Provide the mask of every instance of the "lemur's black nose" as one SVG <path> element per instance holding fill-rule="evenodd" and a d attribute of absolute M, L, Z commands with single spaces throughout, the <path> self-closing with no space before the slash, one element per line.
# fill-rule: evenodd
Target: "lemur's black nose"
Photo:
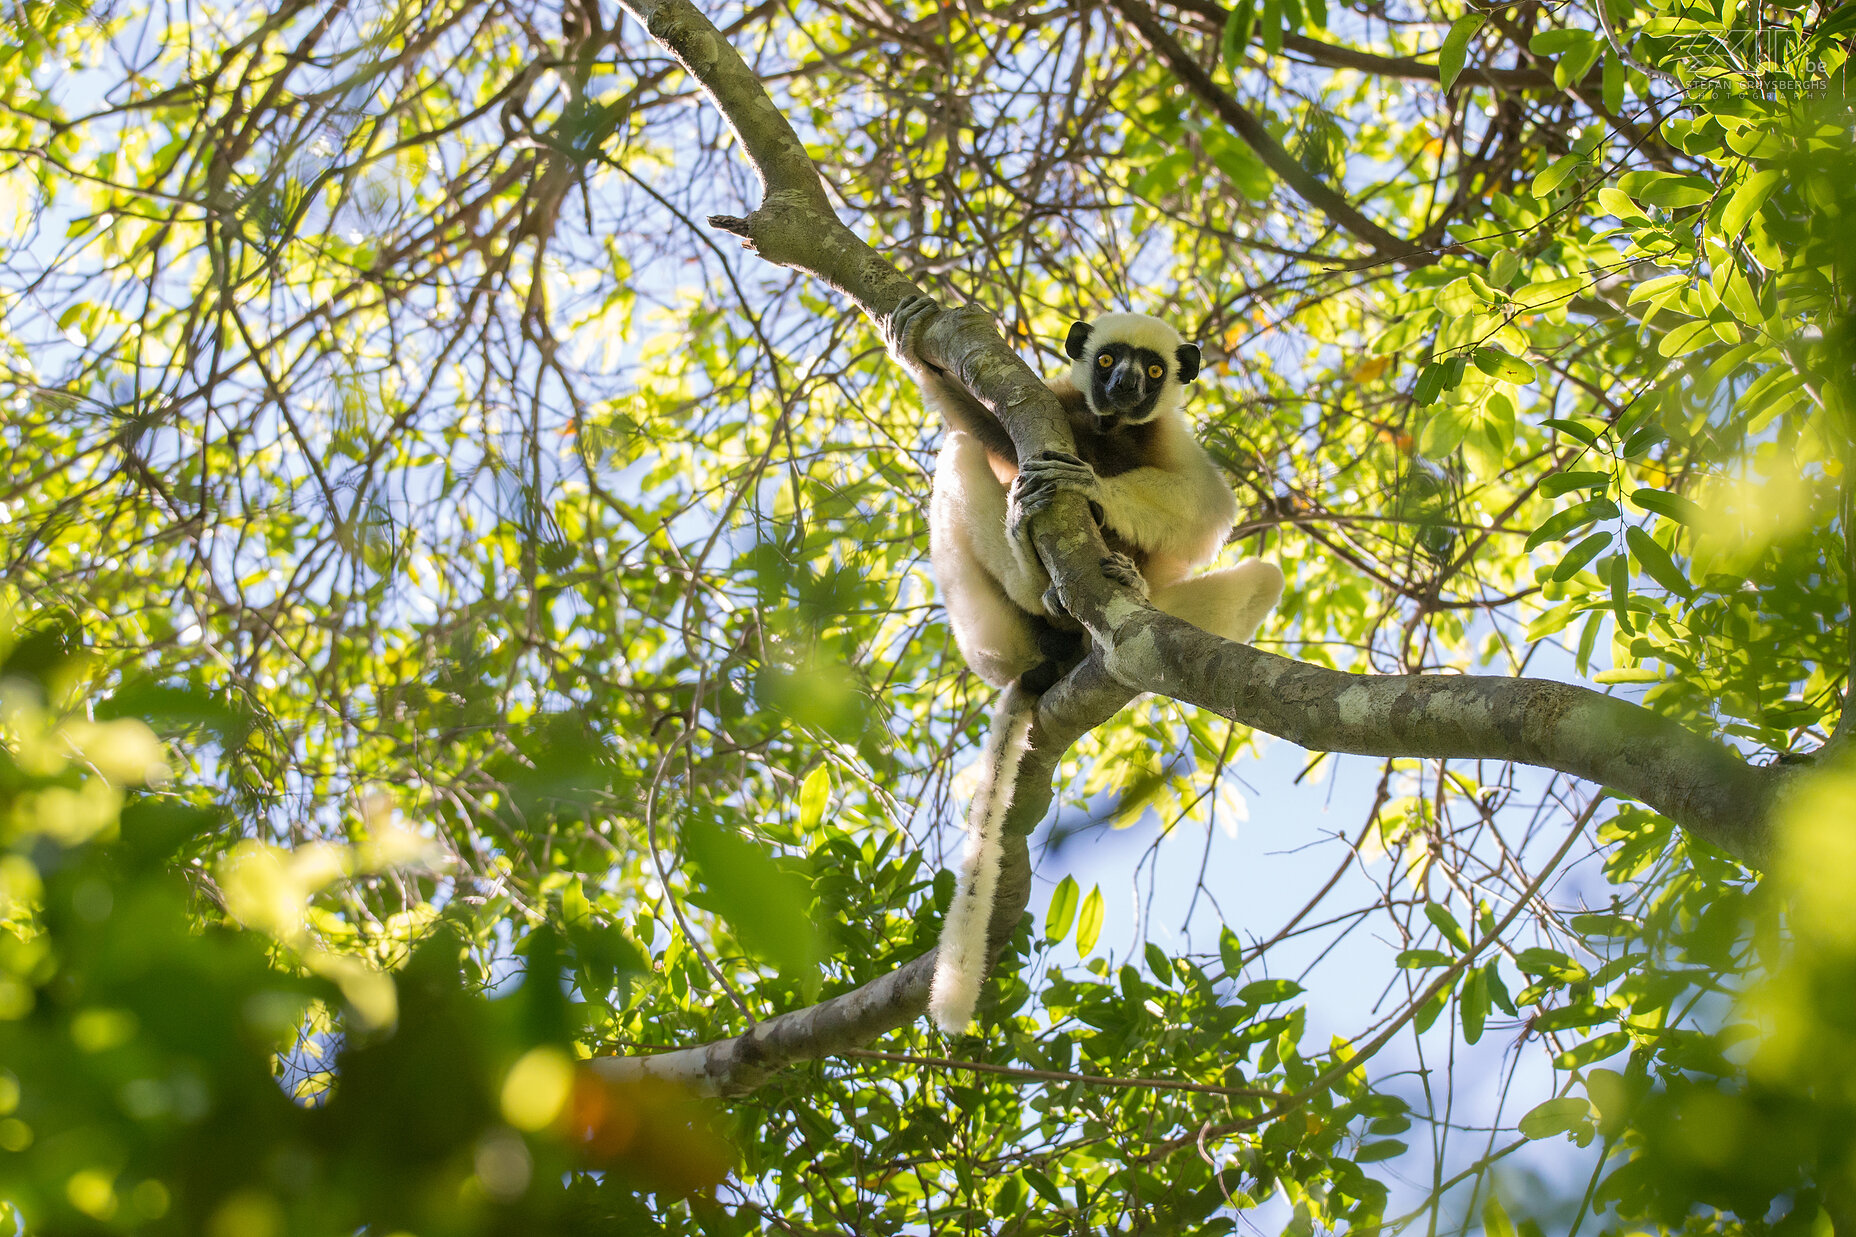
<path fill-rule="evenodd" d="M 1121 367 L 1111 377 L 1107 385 L 1107 393 L 1114 400 L 1131 402 L 1138 401 L 1143 393 L 1143 381 L 1139 374 L 1126 367 Z"/>

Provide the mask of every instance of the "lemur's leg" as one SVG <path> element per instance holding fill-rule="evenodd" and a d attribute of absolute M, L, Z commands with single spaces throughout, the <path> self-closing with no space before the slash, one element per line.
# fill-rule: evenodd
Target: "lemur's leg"
<path fill-rule="evenodd" d="M 1040 598 L 1048 577 L 1023 582 L 1021 598 L 1007 593 L 1005 579 L 1023 574 L 1005 539 L 1006 492 L 991 470 L 984 447 L 969 434 L 949 433 L 937 463 L 930 522 L 932 569 L 957 642 L 968 665 L 988 682 L 1001 687 L 1044 659 L 1039 648 Z"/>
<path fill-rule="evenodd" d="M 1215 635 L 1238 642 L 1248 642 L 1283 592 L 1284 578 L 1279 566 L 1263 560 L 1251 559 L 1232 567 L 1194 576 L 1157 591 L 1151 599 L 1159 609 Z"/>

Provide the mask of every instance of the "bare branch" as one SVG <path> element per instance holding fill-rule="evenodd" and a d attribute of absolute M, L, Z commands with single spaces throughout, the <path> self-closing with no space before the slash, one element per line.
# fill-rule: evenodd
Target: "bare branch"
<path fill-rule="evenodd" d="M 1113 0 L 1114 7 L 1134 25 L 1159 57 L 1201 101 L 1213 110 L 1259 157 L 1288 186 L 1307 203 L 1327 216 L 1331 223 L 1370 245 L 1381 259 L 1401 261 L 1413 265 L 1429 265 L 1437 260 L 1436 254 L 1404 238 L 1395 236 L 1359 211 L 1343 194 L 1315 175 L 1275 139 L 1260 120 L 1227 91 L 1221 89 L 1194 57 L 1162 26 L 1151 9 L 1140 0 Z"/>

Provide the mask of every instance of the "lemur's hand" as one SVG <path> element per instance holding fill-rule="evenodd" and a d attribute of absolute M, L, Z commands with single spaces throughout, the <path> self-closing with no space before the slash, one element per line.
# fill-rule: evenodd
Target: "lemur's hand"
<path fill-rule="evenodd" d="M 880 331 L 890 355 L 900 363 L 914 371 L 920 371 L 925 367 L 919 356 L 915 342 L 917 333 L 941 310 L 934 298 L 918 294 L 910 294 L 898 305 Z"/>
<path fill-rule="evenodd" d="M 1032 562 L 1038 561 L 1030 540 L 1030 519 L 1049 507 L 1059 493 L 1067 491 L 1079 493 L 1089 501 L 1092 514 L 1099 524 L 1102 518 L 1100 483 L 1093 469 L 1074 455 L 1058 452 L 1045 452 L 1025 462 L 1014 479 L 1008 495 L 1007 534 L 1013 545 Z"/>

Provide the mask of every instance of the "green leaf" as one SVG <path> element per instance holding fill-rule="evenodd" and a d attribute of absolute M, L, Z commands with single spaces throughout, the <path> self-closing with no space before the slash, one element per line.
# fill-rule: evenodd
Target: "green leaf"
<path fill-rule="evenodd" d="M 1588 35 L 1583 43 L 1568 49 L 1555 63 L 1553 73 L 1555 84 L 1560 90 L 1566 90 L 1583 81 L 1593 64 L 1605 48 L 1595 37 Z"/>
<path fill-rule="evenodd" d="M 1474 354 L 1474 362 L 1478 369 L 1485 374 L 1503 381 L 1519 384 L 1531 383 L 1535 380 L 1536 372 L 1531 364 L 1498 348 L 1490 347 L 1478 347 Z"/>
<path fill-rule="evenodd" d="M 1586 566 L 1592 559 L 1612 542 L 1613 536 L 1610 532 L 1596 532 L 1575 545 L 1554 569 L 1550 578 L 1557 582 L 1563 582 L 1570 579 Z"/>
<path fill-rule="evenodd" d="M 1047 939 L 1053 943 L 1062 941 L 1068 934 L 1075 918 L 1078 904 L 1079 888 L 1073 877 L 1067 874 L 1054 890 L 1045 918 L 1044 932 Z"/>
<path fill-rule="evenodd" d="M 1227 926 L 1221 930 L 1219 941 L 1220 958 L 1227 976 L 1234 978 L 1241 973 L 1243 962 L 1243 951 L 1241 941 Z"/>
<path fill-rule="evenodd" d="M 1657 442 L 1663 439 L 1665 435 L 1659 426 L 1653 424 L 1643 426 L 1631 434 L 1620 449 L 1620 453 L 1627 459 L 1635 458 L 1641 455 Z"/>
<path fill-rule="evenodd" d="M 1517 1237 L 1515 1226 L 1505 1211 L 1497 1195 L 1491 1191 L 1482 1209 L 1482 1220 L 1484 1237 Z"/>
<path fill-rule="evenodd" d="M 1486 1024 L 1486 1020 L 1491 1008 L 1488 980 L 1485 969 L 1479 967 L 1471 970 L 1468 974 L 1458 996 L 1460 1017 L 1465 1041 L 1470 1044 L 1478 1043 Z"/>
<path fill-rule="evenodd" d="M 1614 1070 L 1600 1068 L 1586 1071 L 1584 1078 L 1588 1099 L 1599 1115 L 1599 1131 L 1607 1137 L 1615 1137 L 1624 1132 L 1629 1117 L 1649 1087 L 1648 1079 L 1632 1079 Z"/>
<path fill-rule="evenodd" d="M 808 832 L 817 827 L 822 819 L 829 798 L 830 786 L 829 767 L 822 763 L 804 779 L 799 796 L 799 828 L 801 832 Z"/>
<path fill-rule="evenodd" d="M 1303 987 L 1294 981 L 1285 979 L 1262 979 L 1246 985 L 1236 994 L 1240 1001 L 1260 1006 L 1288 1000 L 1303 993 Z"/>
<path fill-rule="evenodd" d="M 1576 439 L 1588 446 L 1596 445 L 1600 432 L 1580 422 L 1566 418 L 1543 418 L 1542 425 L 1555 429 Z"/>
<path fill-rule="evenodd" d="M 1544 1011 L 1533 1020 L 1533 1028 L 1540 1031 L 1558 1031 L 1586 1027 L 1614 1020 L 1616 1012 L 1587 1002 Z"/>
<path fill-rule="evenodd" d="M 1594 498 L 1566 510 L 1554 514 L 1529 536 L 1524 548 L 1530 551 L 1548 542 L 1563 539 L 1577 528 L 1597 520 L 1617 517 L 1620 513 L 1615 503 L 1603 498 Z"/>
<path fill-rule="evenodd" d="M 1841 5 L 1820 23 L 1812 33 L 1816 39 L 1834 36 L 1840 36 L 1856 30 L 1856 3 L 1845 2 Z"/>
<path fill-rule="evenodd" d="M 1541 493 L 1549 497 L 1556 497 L 1576 489 L 1598 489 L 1608 487 L 1612 476 L 1605 472 L 1582 470 L 1553 474 L 1542 480 L 1540 487 Z"/>
<path fill-rule="evenodd" d="M 1521 1118 L 1518 1127 L 1520 1134 L 1531 1140 L 1538 1140 L 1573 1131 L 1590 1124 L 1590 1104 L 1583 1097 L 1562 1097 L 1549 1100 L 1536 1106 Z"/>
<path fill-rule="evenodd" d="M 1565 982 L 1578 982 L 1589 978 L 1585 969 L 1562 952 L 1543 947 L 1530 947 L 1521 951 L 1516 957 L 1516 965 L 1526 973 L 1545 976 Z"/>
<path fill-rule="evenodd" d="M 1247 144 L 1228 132 L 1211 128 L 1201 135 L 1201 143 L 1216 166 L 1246 198 L 1252 201 L 1267 201 L 1274 192 L 1272 176 L 1267 166 Z"/>
<path fill-rule="evenodd" d="M 1600 208 L 1622 220 L 1643 218 L 1643 211 L 1625 194 L 1612 186 L 1598 189 L 1597 198 Z"/>
<path fill-rule="evenodd" d="M 1726 137 L 1729 146 L 1736 153 L 1750 159 L 1772 159 L 1784 154 L 1787 148 L 1786 139 L 1769 125 L 1758 125 L 1728 130 Z"/>
<path fill-rule="evenodd" d="M 1667 294 L 1695 283 L 1695 277 L 1688 272 L 1684 271 L 1654 277 L 1643 281 L 1634 286 L 1626 297 L 1626 305 L 1633 305 L 1644 301 L 1662 298 Z"/>
<path fill-rule="evenodd" d="M 1424 969 L 1448 966 L 1455 960 L 1450 955 L 1436 949 L 1407 949 L 1399 952 L 1395 958 L 1395 965 L 1402 968 L 1415 969 Z"/>
<path fill-rule="evenodd" d="M 1728 202 L 1721 215 L 1720 232 L 1724 239 L 1735 239 L 1744 231 L 1747 225 L 1779 183 L 1782 173 L 1776 169 L 1767 169 L 1756 172 L 1740 185 Z"/>
<path fill-rule="evenodd" d="M 1592 676 L 1593 682 L 1604 685 L 1622 683 L 1644 683 L 1661 681 L 1663 676 L 1655 669 L 1637 667 L 1635 668 L 1615 668 L 1598 672 Z"/>
<path fill-rule="evenodd" d="M 1427 459 L 1440 460 L 1454 453 L 1458 448 L 1471 427 L 1462 407 L 1448 406 L 1440 409 L 1428 418 L 1419 436 L 1418 453 Z"/>
<path fill-rule="evenodd" d="M 1256 18 L 1255 0 L 1239 0 L 1238 4 L 1229 12 L 1224 25 L 1222 43 L 1223 61 L 1228 70 L 1235 75 L 1243 68 L 1243 58 L 1253 35 Z"/>
<path fill-rule="evenodd" d="M 1714 184 L 1699 176 L 1655 171 L 1641 171 L 1625 174 L 1618 182 L 1620 190 L 1639 203 L 1668 210 L 1674 210 L 1707 202 L 1714 193 Z"/>
<path fill-rule="evenodd" d="M 1624 916 L 1608 912 L 1591 912 L 1571 916 L 1570 924 L 1574 931 L 1586 936 L 1610 937 L 1617 938 L 1635 936 L 1639 930 L 1638 926 Z"/>
<path fill-rule="evenodd" d="M 1539 309 L 1565 302 L 1585 288 L 1588 280 L 1575 276 L 1528 284 L 1514 292 L 1511 299 L 1523 309 Z"/>
<path fill-rule="evenodd" d="M 1528 49 L 1538 56 L 1553 56 L 1589 44 L 1593 37 L 1589 31 L 1575 28 L 1558 28 L 1536 32 L 1529 40 Z"/>
<path fill-rule="evenodd" d="M 1555 1066 L 1562 1069 L 1574 1069 L 1612 1056 L 1628 1047 L 1631 1039 L 1627 1033 L 1619 1031 L 1601 1036 L 1557 1055 L 1554 1059 Z"/>
<path fill-rule="evenodd" d="M 746 949 L 791 974 L 815 974 L 826 953 L 817 922 L 812 915 L 809 882 L 800 874 L 780 865 L 760 846 L 700 815 L 687 816 L 681 835 L 688 855 L 699 870 L 707 903 L 732 927 Z"/>
<path fill-rule="evenodd" d="M 1519 271 L 1519 259 L 1513 250 L 1505 248 L 1497 251 L 1490 257 L 1488 281 L 1495 287 L 1506 287 Z"/>
<path fill-rule="evenodd" d="M 1145 949 L 1145 956 L 1150 972 L 1162 982 L 1169 983 L 1173 976 L 1173 968 L 1170 958 L 1156 943 L 1148 942 Z"/>
<path fill-rule="evenodd" d="M 1436 402 L 1443 390 L 1447 367 L 1442 363 L 1433 361 L 1423 367 L 1412 390 L 1412 398 L 1419 406 L 1427 406 Z"/>
<path fill-rule="evenodd" d="M 1667 332 L 1659 342 L 1657 352 L 1665 358 L 1674 359 L 1714 342 L 1716 338 L 1712 323 L 1706 320 L 1696 320 L 1682 324 Z"/>
<path fill-rule="evenodd" d="M 1363 1144 L 1353 1157 L 1354 1161 L 1361 1164 L 1375 1162 L 1393 1158 L 1404 1153 L 1408 1148 L 1406 1143 L 1393 1139 L 1387 1139 Z"/>
<path fill-rule="evenodd" d="M 1692 594 L 1692 588 L 1685 574 L 1663 547 L 1642 528 L 1633 525 L 1626 528 L 1626 540 L 1632 554 L 1645 571 L 1662 586 L 1686 598 Z"/>
<path fill-rule="evenodd" d="M 1450 997 L 1449 990 L 1440 991 L 1424 1002 L 1413 1019 L 1412 1025 L 1417 1032 L 1421 1033 L 1429 1029 L 1448 1006 Z"/>
<path fill-rule="evenodd" d="M 1585 157 L 1575 153 L 1561 156 L 1534 177 L 1530 191 L 1535 198 L 1547 198 L 1579 168 L 1587 163 Z"/>
<path fill-rule="evenodd" d="M 1436 926 L 1446 939 L 1459 950 L 1467 952 L 1470 947 L 1470 941 L 1466 933 L 1444 906 L 1435 902 L 1427 902 L 1424 906 L 1424 913 L 1431 923 Z"/>
<path fill-rule="evenodd" d="M 1435 306 L 1447 315 L 1460 316 L 1481 311 L 1493 304 L 1496 298 L 1492 288 L 1479 276 L 1472 273 L 1456 278 L 1440 289 L 1435 298 Z"/>
<path fill-rule="evenodd" d="M 1486 14 L 1473 13 L 1455 20 L 1445 38 L 1439 53 L 1440 86 L 1446 92 L 1451 89 L 1464 67 L 1470 42 L 1486 22 Z"/>
<path fill-rule="evenodd" d="M 1600 573 L 1602 578 L 1608 574 L 1614 618 L 1622 633 L 1636 634 L 1630 618 L 1629 603 L 1629 588 L 1631 577 L 1627 555 L 1620 553 L 1611 556 Z"/>
<path fill-rule="evenodd" d="M 1094 886 L 1083 902 L 1077 930 L 1077 949 L 1080 957 L 1088 957 L 1094 949 L 1102 926 L 1104 914 L 1104 902 L 1098 886 Z"/>
<path fill-rule="evenodd" d="M 1699 520 L 1700 510 L 1696 504 L 1681 496 L 1652 488 L 1639 488 L 1631 493 L 1629 500 L 1639 508 L 1692 526 Z"/>
<path fill-rule="evenodd" d="M 1027 1167 L 1020 1170 L 1020 1175 L 1026 1182 L 1042 1199 L 1053 1207 L 1063 1209 L 1067 1205 L 1058 1188 L 1047 1175 L 1035 1168 Z"/>

